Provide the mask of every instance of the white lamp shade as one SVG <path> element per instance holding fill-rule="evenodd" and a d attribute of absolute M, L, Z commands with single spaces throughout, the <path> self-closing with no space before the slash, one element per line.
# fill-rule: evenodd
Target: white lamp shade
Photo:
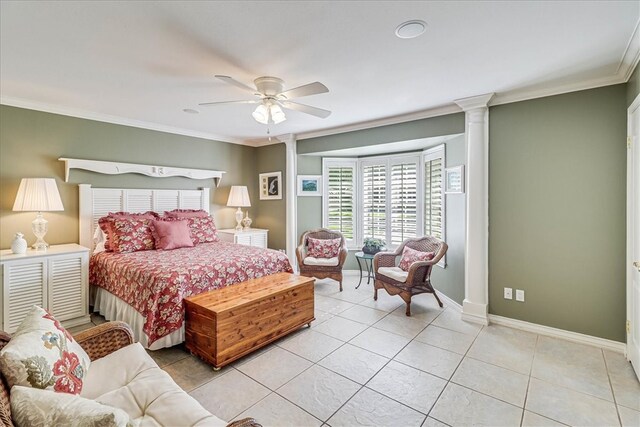
<path fill-rule="evenodd" d="M 228 199 L 227 206 L 236 207 L 250 207 L 251 205 L 247 187 L 245 186 L 232 186 Z"/>
<path fill-rule="evenodd" d="M 63 211 L 64 209 L 55 179 L 51 178 L 23 178 L 20 184 L 13 208 L 13 211 Z"/>

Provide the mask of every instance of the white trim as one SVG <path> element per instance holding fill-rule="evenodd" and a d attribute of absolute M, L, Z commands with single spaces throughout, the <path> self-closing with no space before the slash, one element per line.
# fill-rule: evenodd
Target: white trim
<path fill-rule="evenodd" d="M 284 139 L 286 154 L 286 169 L 285 174 L 286 178 L 285 189 L 286 217 L 286 252 L 294 271 L 298 271 L 296 260 L 295 251 L 297 243 L 297 207 L 296 184 L 297 162 L 297 143 L 295 135 L 290 134 Z"/>
<path fill-rule="evenodd" d="M 565 330 L 546 326 L 501 316 L 491 314 L 488 316 L 491 323 L 509 327 L 550 337 L 559 338 L 578 343 L 590 345 L 624 354 L 626 348 L 625 343 Z"/>
<path fill-rule="evenodd" d="M 347 239 L 345 236 L 345 242 L 348 247 L 356 246 L 359 239 L 359 221 L 357 217 L 358 208 L 357 205 L 358 201 L 357 192 L 359 187 L 358 174 L 358 158 L 322 158 L 322 165 L 323 186 L 322 191 L 322 225 L 324 228 L 328 228 L 327 222 L 328 218 L 328 193 L 329 189 L 327 168 L 332 166 L 343 167 L 349 167 L 353 168 L 354 190 L 352 203 L 355 211 L 353 217 L 353 239 Z"/>
<path fill-rule="evenodd" d="M 630 77 L 637 65 L 640 59 L 640 18 L 639 18 L 620 61 L 615 74 L 624 76 L 625 83 Z M 622 66 L 626 65 L 626 71 Z"/>
<path fill-rule="evenodd" d="M 627 178 L 626 182 L 627 191 L 626 198 L 627 202 L 626 217 L 626 228 L 627 232 L 626 245 L 626 278 L 625 282 L 626 286 L 626 322 L 630 322 L 630 329 L 640 328 L 640 325 L 635 325 L 633 315 L 633 261 L 633 237 L 634 228 L 639 226 L 633 222 L 634 204 L 638 203 L 634 198 L 634 186 L 639 184 L 634 182 L 634 162 L 633 158 L 634 150 L 638 150 L 638 147 L 632 145 L 632 149 L 627 148 Z M 633 132 L 633 126 L 632 119 L 633 115 L 640 107 L 640 94 L 638 94 L 632 103 L 628 108 L 627 117 L 627 138 L 632 138 Z M 627 344 L 625 348 L 627 358 L 629 361 L 633 357 L 632 352 L 633 338 L 629 336 L 629 332 L 627 332 Z M 631 140 L 631 144 L 636 144 L 640 143 L 640 139 Z"/>
<path fill-rule="evenodd" d="M 168 133 L 181 135 L 234 144 L 256 146 L 243 140 L 210 133 L 181 128 L 123 117 L 110 115 L 82 109 L 75 108 L 12 97 L 0 96 L 0 104 L 10 106 L 39 111 L 73 117 L 145 129 Z"/>
<path fill-rule="evenodd" d="M 68 158 L 60 158 L 57 160 L 65 162 L 65 182 L 69 182 L 69 173 L 71 169 L 82 169 L 99 173 L 113 175 L 131 173 L 135 173 L 158 178 L 179 176 L 197 180 L 208 179 L 214 179 L 217 187 L 223 174 L 227 172 L 222 171 L 185 168 L 166 166 L 149 165 L 118 162 Z"/>

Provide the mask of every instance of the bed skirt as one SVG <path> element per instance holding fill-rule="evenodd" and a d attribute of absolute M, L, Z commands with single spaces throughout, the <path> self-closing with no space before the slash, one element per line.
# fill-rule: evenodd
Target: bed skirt
<path fill-rule="evenodd" d="M 90 303 L 93 307 L 93 312 L 98 312 L 105 317 L 106 321 L 123 321 L 129 324 L 133 331 L 135 340 L 141 343 L 142 346 L 150 350 L 158 350 L 162 348 L 169 347 L 179 344 L 185 341 L 185 331 L 184 324 L 176 331 L 155 341 L 149 347 L 148 342 L 148 338 L 143 329 L 145 319 L 140 313 L 121 299 L 102 288 L 95 286 L 90 286 Z"/>

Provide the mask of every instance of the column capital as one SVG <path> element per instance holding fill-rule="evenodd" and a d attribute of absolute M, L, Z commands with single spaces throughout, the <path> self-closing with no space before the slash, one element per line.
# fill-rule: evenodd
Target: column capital
<path fill-rule="evenodd" d="M 488 104 L 495 94 L 490 92 L 489 94 L 479 95 L 477 96 L 460 99 L 454 101 L 462 110 L 466 112 L 471 111 L 477 109 L 484 109 L 488 107 Z"/>
<path fill-rule="evenodd" d="M 296 135 L 291 133 L 289 134 L 281 135 L 276 137 L 280 142 L 285 143 L 288 147 L 291 146 L 295 145 L 296 141 Z"/>

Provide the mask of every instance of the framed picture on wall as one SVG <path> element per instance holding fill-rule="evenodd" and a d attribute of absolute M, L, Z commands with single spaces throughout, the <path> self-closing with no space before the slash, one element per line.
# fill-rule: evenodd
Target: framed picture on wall
<path fill-rule="evenodd" d="M 263 173 L 259 175 L 260 200 L 275 200 L 282 199 L 282 175 L 280 171 L 277 172 Z"/>
<path fill-rule="evenodd" d="M 322 196 L 322 175 L 297 175 L 297 196 Z"/>
<path fill-rule="evenodd" d="M 461 165 L 445 169 L 445 194 L 461 194 L 465 192 L 464 185 L 464 165 Z"/>

